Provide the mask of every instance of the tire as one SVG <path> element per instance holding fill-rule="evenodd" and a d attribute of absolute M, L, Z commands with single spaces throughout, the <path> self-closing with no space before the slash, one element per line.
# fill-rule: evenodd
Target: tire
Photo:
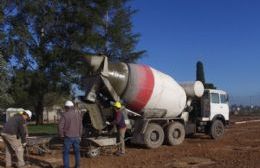
<path fill-rule="evenodd" d="M 151 149 L 160 147 L 163 144 L 164 140 L 164 132 L 161 126 L 157 124 L 153 123 L 149 123 L 151 124 L 148 124 L 147 128 L 144 134 L 144 143 L 146 147 Z"/>
<path fill-rule="evenodd" d="M 185 137 L 185 132 L 184 125 L 182 123 L 178 122 L 174 122 L 170 124 L 167 128 L 166 133 L 167 143 L 172 146 L 181 144 L 184 141 Z"/>
<path fill-rule="evenodd" d="M 225 129 L 224 131 L 224 126 L 223 122 L 219 120 L 215 120 L 211 125 L 210 130 L 210 135 L 212 139 L 219 139 L 224 135 Z"/>

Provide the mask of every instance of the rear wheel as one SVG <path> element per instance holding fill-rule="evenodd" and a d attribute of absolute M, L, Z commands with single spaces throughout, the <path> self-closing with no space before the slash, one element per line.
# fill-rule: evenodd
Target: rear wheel
<path fill-rule="evenodd" d="M 156 148 L 160 147 L 163 143 L 164 139 L 164 132 L 161 126 L 155 123 L 152 123 L 148 124 L 147 128 L 144 134 L 144 142 L 146 147 L 149 148 Z"/>
<path fill-rule="evenodd" d="M 210 135 L 212 139 L 217 139 L 221 138 L 224 134 L 224 126 L 223 122 L 219 120 L 215 120 L 215 122 L 214 120 L 210 128 Z"/>
<path fill-rule="evenodd" d="M 172 123 L 167 127 L 166 134 L 168 144 L 172 146 L 181 144 L 184 140 L 185 136 L 185 132 L 184 125 L 179 122 L 174 122 Z"/>

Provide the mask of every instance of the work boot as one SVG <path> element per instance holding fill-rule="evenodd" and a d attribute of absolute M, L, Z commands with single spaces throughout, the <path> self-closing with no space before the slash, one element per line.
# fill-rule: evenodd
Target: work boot
<path fill-rule="evenodd" d="M 122 151 L 118 151 L 114 154 L 117 156 L 122 156 L 126 153 L 120 152 Z"/>

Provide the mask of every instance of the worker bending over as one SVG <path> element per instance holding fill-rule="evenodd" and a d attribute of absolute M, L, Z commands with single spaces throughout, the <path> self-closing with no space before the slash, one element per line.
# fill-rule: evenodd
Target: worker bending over
<path fill-rule="evenodd" d="M 21 168 L 28 167 L 25 165 L 24 156 L 24 148 L 26 145 L 27 128 L 26 124 L 26 120 L 30 119 L 32 115 L 32 112 L 28 110 L 25 110 L 21 112 L 17 114 L 16 114 L 7 121 L 3 128 L 3 130 L 1 134 L 6 147 L 6 166 L 7 168 L 12 166 L 12 159 L 11 154 L 15 153 L 16 156 L 18 161 L 18 167 Z"/>

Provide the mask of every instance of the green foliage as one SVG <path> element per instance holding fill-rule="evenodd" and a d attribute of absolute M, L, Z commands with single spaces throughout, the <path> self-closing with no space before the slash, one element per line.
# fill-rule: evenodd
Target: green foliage
<path fill-rule="evenodd" d="M 52 107 L 54 106 L 52 105 L 56 105 L 63 106 L 65 101 L 69 99 L 70 98 L 69 95 L 64 95 L 61 93 L 54 92 L 50 92 L 46 94 L 45 93 L 43 103 L 46 108 L 48 109 Z"/>
<path fill-rule="evenodd" d="M 132 15 L 136 13 L 136 10 L 134 10 L 130 7 L 125 5 L 126 0 L 120 1 L 107 1 L 107 8 L 103 9 L 105 16 L 105 24 L 101 24 L 100 26 L 104 33 L 100 34 L 104 44 L 105 44 L 103 48 L 99 48 L 102 50 L 100 52 L 105 54 L 110 58 L 116 60 L 120 60 L 126 62 L 132 62 L 136 60 L 146 52 L 144 50 L 140 51 L 135 51 L 135 46 L 139 39 L 140 35 L 132 33 L 132 26 L 131 19 Z"/>
<path fill-rule="evenodd" d="M 128 62 L 133 62 L 143 55 L 145 51 L 136 51 L 135 47 L 139 38 L 139 34 L 132 33 L 132 27 L 131 18 L 135 11 L 127 4 L 129 0 L 91 0 L 87 1 L 71 0 L 32 0 L 14 1 L 2 0 L 0 3 L 0 37 L 0 45 L 4 56 L 14 70 L 12 77 L 12 85 L 11 93 L 15 101 L 14 106 L 28 108 L 36 112 L 38 124 L 42 122 L 42 117 L 43 107 L 58 103 L 58 104 L 66 98 L 70 97 L 72 84 L 80 84 L 81 77 L 88 70 L 82 59 L 83 55 L 102 54 L 106 54 L 112 60 L 122 60 Z"/>
<path fill-rule="evenodd" d="M 10 84 L 11 86 L 10 79 L 7 64 L 3 57 L 0 50 L 0 108 L 5 108 L 9 106 L 10 104 L 14 103 L 13 99 L 9 93 Z"/>

